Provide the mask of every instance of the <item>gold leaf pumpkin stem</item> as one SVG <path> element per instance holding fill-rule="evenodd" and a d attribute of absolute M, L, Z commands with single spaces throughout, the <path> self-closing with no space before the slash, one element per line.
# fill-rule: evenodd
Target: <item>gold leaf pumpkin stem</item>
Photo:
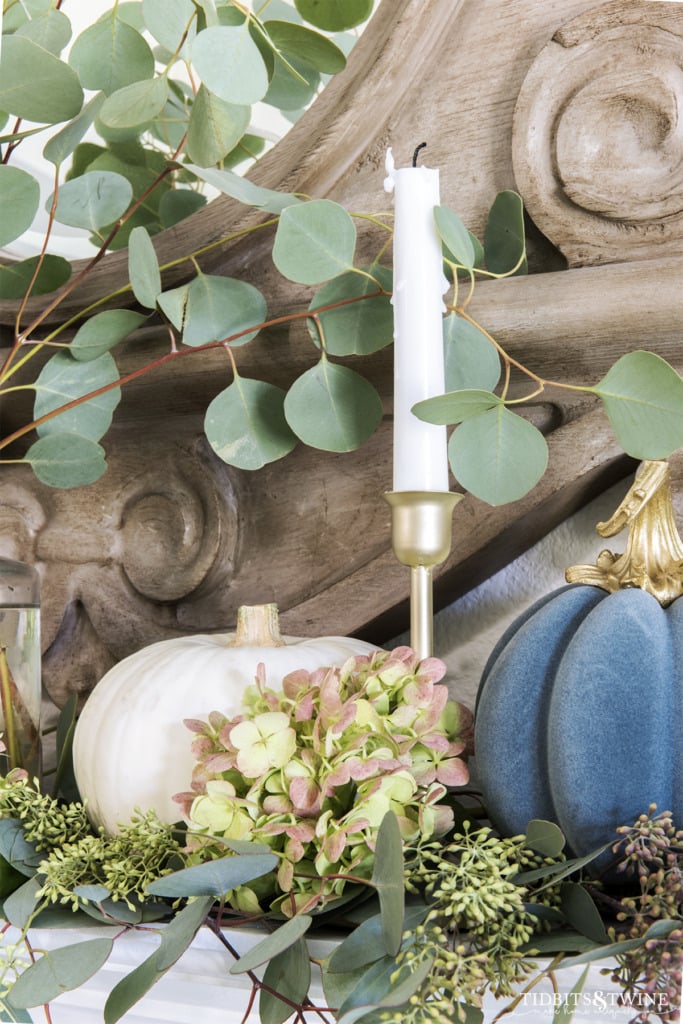
<path fill-rule="evenodd" d="M 624 553 L 616 556 L 607 550 L 601 552 L 595 565 L 579 565 L 569 568 L 566 573 L 567 582 L 594 585 L 611 592 L 634 587 L 650 592 L 664 607 L 683 595 L 683 542 L 676 526 L 671 488 L 669 464 L 664 461 L 648 461 L 643 463 L 633 484 L 615 513 L 605 522 L 597 524 L 597 532 L 604 537 L 613 536 L 628 526 L 628 537 Z"/>

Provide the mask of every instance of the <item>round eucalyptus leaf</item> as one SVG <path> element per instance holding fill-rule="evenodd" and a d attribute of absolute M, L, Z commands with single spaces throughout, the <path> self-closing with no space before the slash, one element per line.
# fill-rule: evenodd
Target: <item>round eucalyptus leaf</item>
<path fill-rule="evenodd" d="M 23 460 L 30 464 L 37 478 L 48 486 L 60 488 L 70 488 L 89 484 L 100 478 L 106 470 L 104 449 L 96 442 L 88 438 L 72 433 L 54 433 L 39 439 L 30 447 Z"/>
<path fill-rule="evenodd" d="M 477 389 L 462 389 L 433 397 L 416 403 L 412 410 L 417 417 L 425 422 L 441 425 L 451 425 L 481 414 L 502 404 L 501 399 L 493 393 L 485 390 Z"/>
<path fill-rule="evenodd" d="M 38 182 L 30 173 L 19 168 L 8 165 L 0 165 L 0 247 L 15 240 L 29 228 L 37 212 L 40 200 L 40 188 Z"/>
<path fill-rule="evenodd" d="M 77 178 L 64 183 L 59 190 L 54 218 L 61 223 L 95 232 L 101 228 L 116 221 L 127 209 L 133 199 L 133 190 L 128 180 L 121 175 L 108 171 L 92 170 Z M 52 196 L 46 205 L 49 210 L 52 202 Z"/>
<path fill-rule="evenodd" d="M 323 309 L 319 314 L 323 329 L 327 354 L 336 356 L 365 355 L 375 352 L 391 344 L 393 340 L 393 308 L 391 304 L 392 274 L 390 269 L 377 265 L 364 268 L 377 282 L 366 276 L 353 272 L 343 274 L 326 283 L 316 294 L 309 307 L 311 312 Z M 320 341 L 316 326 L 309 321 L 309 331 L 315 343 L 319 345 Z M 387 294 L 375 295 L 379 287 L 383 288 Z"/>
<path fill-rule="evenodd" d="M 150 129 L 152 122 L 147 122 L 140 125 L 121 127 L 113 127 L 104 123 L 98 115 L 95 121 L 95 128 L 98 134 L 104 141 L 110 145 L 124 144 L 128 142 L 136 142 L 144 133 Z M 103 152 L 107 155 L 107 149 Z"/>
<path fill-rule="evenodd" d="M 227 102 L 239 105 L 249 105 L 263 99 L 268 89 L 268 73 L 261 53 L 250 35 L 248 23 L 237 26 L 218 26 L 209 27 L 198 33 L 191 45 L 191 56 L 193 67 L 203 83 L 212 93 Z"/>
<path fill-rule="evenodd" d="M 61 10 L 50 10 L 26 22 L 17 29 L 16 35 L 30 39 L 45 49 L 58 56 L 71 39 L 72 30 L 70 20 Z"/>
<path fill-rule="evenodd" d="M 476 254 L 469 231 L 456 213 L 446 206 L 441 205 L 434 208 L 434 219 L 439 235 L 456 261 L 463 266 L 469 268 L 474 267 L 476 260 Z"/>
<path fill-rule="evenodd" d="M 666 458 L 683 445 L 683 379 L 665 360 L 653 353 L 638 350 L 622 356 L 592 390 L 601 400 L 618 441 L 627 453 L 637 459 L 657 460 Z"/>
<path fill-rule="evenodd" d="M 208 199 L 200 193 L 188 188 L 174 188 L 163 194 L 159 206 L 159 214 L 163 228 L 172 227 L 206 205 Z"/>
<path fill-rule="evenodd" d="M 211 166 L 220 162 L 238 143 L 248 128 L 251 116 L 251 107 L 229 103 L 212 94 L 202 85 L 199 89 L 190 115 L 187 142 L 187 153 L 192 161 L 201 166 Z"/>
<path fill-rule="evenodd" d="M 134 128 L 146 125 L 157 117 L 165 107 L 168 97 L 168 83 L 165 75 L 147 80 L 135 82 L 120 89 L 108 96 L 100 112 L 100 119 L 104 125 L 114 128 Z"/>
<path fill-rule="evenodd" d="M 266 318 L 267 310 L 265 299 L 255 287 L 243 281 L 219 276 L 200 274 L 188 286 L 183 337 L 185 344 L 194 347 L 240 335 L 231 344 L 240 345 L 253 339 Z"/>
<path fill-rule="evenodd" d="M 80 176 L 90 169 L 90 166 L 98 157 L 107 152 L 105 148 L 101 145 L 87 141 L 81 142 L 75 147 L 70 167 L 64 179 L 68 181 Z"/>
<path fill-rule="evenodd" d="M 105 390 L 42 423 L 37 429 L 38 434 L 43 437 L 53 433 L 72 433 L 97 441 L 105 434 L 111 424 L 113 413 L 121 397 L 119 388 L 110 386 L 120 379 L 117 368 L 111 355 L 106 353 L 92 360 L 84 362 L 72 358 L 68 351 L 59 351 L 44 365 L 33 386 L 36 392 L 34 407 L 34 418 L 38 419 L 59 409 L 63 406 L 101 389 Z"/>
<path fill-rule="evenodd" d="M 447 392 L 463 389 L 479 389 L 492 392 L 499 382 L 501 370 L 499 355 L 493 344 L 471 323 L 456 313 L 452 313 L 444 318 L 443 326 L 445 353 L 445 385 Z"/>
<path fill-rule="evenodd" d="M 382 418 L 381 400 L 375 388 L 356 372 L 342 365 L 332 363 L 324 356 L 318 363 L 298 378 L 289 389 L 285 401 L 285 416 L 290 427 L 301 440 L 312 447 L 328 451 L 345 452 L 354 450 L 361 446 L 376 429 Z"/>
<path fill-rule="evenodd" d="M 356 230 L 352 219 L 344 208 L 329 200 L 314 200 L 285 208 L 280 217 L 273 247 L 272 255 L 276 266 L 283 275 L 293 281 L 305 284 L 319 284 L 353 268 L 356 237 Z"/>
<path fill-rule="evenodd" d="M 185 320 L 187 308 L 189 285 L 185 284 L 176 288 L 165 291 L 159 294 L 156 301 L 158 306 L 176 329 L 182 331 Z"/>
<path fill-rule="evenodd" d="M 154 162 L 155 155 L 148 152 L 134 140 L 129 140 L 128 143 L 112 145 L 109 150 L 95 158 L 90 165 L 89 171 L 105 171 L 120 175 L 128 181 L 133 190 L 133 194 L 136 198 L 146 192 L 144 202 L 124 224 L 120 230 L 129 235 L 135 226 L 158 222 L 158 208 L 161 198 L 171 187 L 167 179 L 158 182 L 158 171 L 165 165 L 161 157 L 161 168 Z M 143 156 L 141 162 L 135 151 Z"/>
<path fill-rule="evenodd" d="M 43 149 L 43 155 L 45 159 L 57 166 L 73 153 L 97 116 L 104 100 L 104 94 L 98 93 L 84 106 L 80 113 L 48 140 Z"/>
<path fill-rule="evenodd" d="M 22 299 L 30 286 L 32 296 L 48 294 L 63 286 L 70 278 L 72 271 L 71 263 L 63 257 L 47 254 L 41 261 L 37 255 L 14 264 L 8 264 L 0 268 L 0 299 Z M 39 261 L 40 267 L 36 279 L 32 279 Z"/>
<path fill-rule="evenodd" d="M 147 230 L 143 226 L 133 228 L 128 239 L 128 270 L 130 283 L 136 299 L 143 306 L 151 309 L 155 308 L 157 299 L 162 289 L 161 277 L 156 252 Z"/>
<path fill-rule="evenodd" d="M 171 4 L 166 0 L 142 0 L 142 13 L 146 28 L 157 41 L 171 53 L 175 53 L 185 35 L 185 45 L 192 40 L 196 30 L 196 9 L 191 0 L 176 0 Z"/>
<path fill-rule="evenodd" d="M 95 359 L 112 348 L 147 321 L 147 315 L 130 310 L 118 309 L 103 311 L 94 315 L 79 328 L 70 345 L 69 352 L 76 360 L 85 362 Z"/>
<path fill-rule="evenodd" d="M 120 0 L 116 6 L 117 15 L 121 21 L 133 28 L 140 33 L 144 32 L 146 28 L 142 11 L 142 6 L 140 0 Z M 104 20 L 110 15 L 106 12 L 102 15 L 100 20 Z"/>
<path fill-rule="evenodd" d="M 336 74 L 346 67 L 346 56 L 332 40 L 302 25 L 290 21 L 268 20 L 264 26 L 274 46 L 286 54 L 288 58 L 294 58 L 309 65 L 319 72 L 327 74 Z"/>
<path fill-rule="evenodd" d="M 42 124 L 58 123 L 69 120 L 78 114 L 83 103 L 83 92 L 77 75 L 70 66 L 30 39 L 17 35 L 2 37 L 2 58 L 0 62 L 0 109 L 19 117 Z"/>
<path fill-rule="evenodd" d="M 540 819 L 533 819 L 528 824 L 526 830 L 526 846 L 547 857 L 559 858 L 566 845 L 566 840 L 560 828 L 553 822 Z"/>
<path fill-rule="evenodd" d="M 524 254 L 526 245 L 523 204 L 520 196 L 515 191 L 507 190 L 498 194 L 489 212 L 485 231 L 484 246 L 487 270 L 497 274 L 508 274 L 521 262 L 514 275 L 524 275 L 527 271 L 527 262 Z"/>
<path fill-rule="evenodd" d="M 221 460 L 240 469 L 255 470 L 288 454 L 297 445 L 297 439 L 286 422 L 283 409 L 285 394 L 283 390 L 266 382 L 236 376 L 232 384 L 214 398 L 207 409 L 204 426 L 205 432 L 210 445 Z"/>
<path fill-rule="evenodd" d="M 289 58 L 286 64 L 280 59 L 275 61 L 274 71 L 266 94 L 264 98 L 265 102 L 282 111 L 292 111 L 307 107 L 315 95 L 320 85 L 320 74 L 313 68 L 295 58 Z"/>
<path fill-rule="evenodd" d="M 54 0 L 23 0 L 23 3 L 3 4 L 3 11 L 2 26 L 3 32 L 9 35 L 16 32 L 21 26 L 31 19 L 47 14 L 53 5 Z"/>
<path fill-rule="evenodd" d="M 79 35 L 72 47 L 69 56 L 69 62 L 77 73 L 84 88 L 92 90 L 100 90 L 109 95 L 118 90 L 141 80 L 151 79 L 154 73 L 154 56 L 148 44 L 142 35 L 119 18 L 113 11 L 109 16 L 96 22 Z"/>
<path fill-rule="evenodd" d="M 319 28 L 331 32 L 345 31 L 358 25 L 365 21 L 371 15 L 374 0 L 295 0 L 295 7 L 304 19 Z"/>
<path fill-rule="evenodd" d="M 455 429 L 448 444 L 449 460 L 454 474 L 462 486 L 475 496 L 493 506 L 501 505 L 521 498 L 533 488 L 543 475 L 547 466 L 548 451 L 545 439 L 536 426 L 499 404 L 494 408 L 467 419 Z"/>
<path fill-rule="evenodd" d="M 178 95 L 174 89 L 174 81 L 169 79 L 169 96 L 167 101 L 157 117 L 150 125 L 150 131 L 166 146 L 174 150 L 180 146 L 188 127 L 189 118 L 191 107 L 189 103 Z"/>
<path fill-rule="evenodd" d="M 50 1002 L 62 993 L 77 988 L 84 983 L 102 967 L 113 949 L 113 938 L 97 938 L 62 947 L 41 956 L 19 975 L 12 987 L 12 1003 L 20 1008 L 42 1005 Z"/>

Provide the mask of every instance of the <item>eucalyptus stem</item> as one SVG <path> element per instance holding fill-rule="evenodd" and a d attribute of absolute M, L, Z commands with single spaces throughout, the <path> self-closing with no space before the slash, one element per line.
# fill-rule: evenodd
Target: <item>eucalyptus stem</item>
<path fill-rule="evenodd" d="M 313 316 L 307 309 L 276 317 L 257 325 L 253 325 L 225 338 L 199 346 L 178 349 L 173 345 L 169 352 L 120 378 L 110 383 L 76 398 L 24 425 L 0 440 L 0 451 L 46 422 L 67 411 L 117 388 L 121 387 L 164 365 L 174 359 L 197 354 L 226 346 L 247 334 L 267 328 L 297 321 L 303 319 L 309 319 Z M 315 314 L 338 308 L 384 294 L 381 290 L 363 296 L 353 296 L 319 308 Z M 17 461 L 23 460 L 0 460 L 0 464 Z"/>

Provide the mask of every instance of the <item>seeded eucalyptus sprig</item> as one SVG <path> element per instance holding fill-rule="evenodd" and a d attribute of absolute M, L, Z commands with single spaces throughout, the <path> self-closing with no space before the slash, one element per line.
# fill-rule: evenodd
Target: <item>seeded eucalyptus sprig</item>
<path fill-rule="evenodd" d="M 14 819 L 20 823 L 24 839 L 35 846 L 37 851 L 48 851 L 61 848 L 64 844 L 76 842 L 91 834 L 91 827 L 83 804 L 79 802 L 63 802 L 41 792 L 38 780 L 31 780 L 23 769 L 16 769 L 0 779 L 0 820 Z"/>
<path fill-rule="evenodd" d="M 336 1021 L 358 1020 L 361 1005 L 368 1024 L 400 1018 L 408 1024 L 445 1024 L 473 1020 L 486 992 L 515 1003 L 517 989 L 547 983 L 549 971 L 535 962 L 544 949 L 556 956 L 549 970 L 556 970 L 563 951 L 583 951 L 566 963 L 588 962 L 615 955 L 619 966 L 613 975 L 627 999 L 640 999 L 641 1010 L 632 1023 L 678 1020 L 681 954 L 681 835 L 667 814 L 652 808 L 633 825 L 620 829 L 615 852 L 623 857 L 625 878 L 636 878 L 636 887 L 615 896 L 581 873 L 591 859 L 566 860 L 560 831 L 549 823 L 531 823 L 525 836 L 501 839 L 488 828 L 463 824 L 442 841 L 419 841 L 404 853 L 397 819 L 389 813 L 379 828 L 373 874 L 363 884 L 379 898 L 356 907 L 356 926 L 321 965 L 328 1010 L 309 999 L 310 969 L 307 935 L 313 932 L 314 918 L 303 913 L 286 922 L 267 921 L 267 938 L 233 965 L 233 973 L 245 973 L 260 997 L 262 1020 L 284 1019 L 284 1013 L 298 1012 L 301 1024 L 310 1024 L 324 1013 Z M 85 835 L 70 843 L 67 832 L 87 827 L 84 808 L 77 802 L 62 806 L 17 772 L 0 784 L 0 836 L 3 854 L 19 866 L 27 880 L 5 904 L 5 911 L 28 938 L 37 913 L 47 904 L 71 918 L 77 906 L 113 926 L 108 937 L 86 940 L 50 953 L 50 972 L 44 971 L 40 954 L 29 967 L 21 943 L 4 942 L 0 959 L 0 1006 L 11 1009 L 14 1021 L 30 1020 L 21 1007 L 37 1005 L 85 982 L 106 962 L 116 937 L 142 921 L 141 897 L 156 892 L 156 907 L 147 907 L 147 919 L 164 907 L 169 925 L 160 931 L 160 945 L 145 963 L 120 980 L 107 998 L 106 1020 L 117 1021 L 190 944 L 221 894 L 277 869 L 277 857 L 261 847 L 239 842 L 228 857 L 168 873 L 179 849 L 172 829 L 142 817 L 116 837 Z M 598 905 L 612 922 L 599 942 L 592 912 Z M 32 864 L 25 854 L 28 834 L 44 847 Z M 234 956 L 228 937 L 222 945 Z M 216 932 L 220 916 L 210 923 Z"/>
<path fill-rule="evenodd" d="M 397 958 L 399 978 L 429 957 L 434 962 L 427 980 L 411 1000 L 403 1019 L 412 1024 L 451 1024 L 454 1005 L 464 1021 L 466 1005 L 479 1005 L 486 990 L 502 997 L 509 996 L 538 967 L 528 950 L 540 925 L 538 917 L 527 906 L 541 901 L 547 907 L 560 908 L 560 885 L 547 887 L 539 894 L 515 881 L 521 870 L 534 870 L 564 862 L 564 857 L 546 857 L 530 848 L 526 837 L 500 838 L 487 827 L 472 827 L 469 822 L 447 843 L 424 843 L 406 853 L 406 891 L 423 894 L 429 909 L 422 924 L 416 928 Z"/>
<path fill-rule="evenodd" d="M 622 898 L 616 915 L 618 923 L 608 930 L 612 938 L 644 940 L 635 949 L 618 954 L 619 967 L 612 976 L 631 998 L 641 997 L 642 1005 L 660 1006 L 661 1020 L 678 1024 L 683 974 L 683 830 L 675 828 L 670 811 L 657 812 L 657 806 L 652 804 L 647 813 L 643 813 L 631 827 L 623 826 L 617 830 L 621 838 L 614 848 L 616 853 L 623 858 L 619 867 L 626 878 L 636 876 L 638 889 Z M 655 922 L 680 921 L 680 926 L 660 936 L 650 933 Z"/>

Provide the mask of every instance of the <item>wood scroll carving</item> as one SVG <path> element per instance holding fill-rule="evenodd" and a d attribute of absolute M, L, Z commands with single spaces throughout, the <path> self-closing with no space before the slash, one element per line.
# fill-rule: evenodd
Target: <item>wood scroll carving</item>
<path fill-rule="evenodd" d="M 537 0 L 384 0 L 343 72 L 253 174 L 258 183 L 335 199 L 354 211 L 371 212 L 389 208 L 382 187 L 385 150 L 392 144 L 398 163 L 407 163 L 417 142 L 428 141 L 425 162 L 441 168 L 442 198 L 478 233 L 496 191 L 517 187 L 531 214 L 530 276 L 480 285 L 472 312 L 514 356 L 548 378 L 593 384 L 625 350 L 651 348 L 683 370 L 679 159 L 675 126 L 683 76 L 683 4 L 643 0 L 567 0 L 560 6 Z M 376 435 L 359 452 L 332 456 L 303 449 L 253 475 L 229 469 L 211 453 L 202 437 L 203 411 L 230 375 L 221 353 L 168 368 L 129 387 L 107 439 L 109 469 L 102 481 L 76 492 L 53 491 L 36 483 L 27 468 L 3 469 L 0 493 L 0 551 L 35 562 L 42 569 L 45 684 L 58 704 L 71 692 L 86 693 L 107 667 L 145 643 L 180 633 L 231 627 L 239 604 L 277 600 L 287 633 L 358 634 L 382 643 L 406 627 L 408 575 L 390 551 L 389 512 L 381 494 L 391 486 L 391 352 L 365 360 L 363 368 L 381 392 L 386 416 Z M 468 497 L 455 509 L 453 555 L 438 572 L 436 601 L 443 605 L 508 562 L 596 493 L 634 468 L 617 448 L 606 420 L 592 402 L 548 392 L 529 413 L 550 438 L 551 470 L 531 495 L 514 505 L 494 510 Z M 254 280 L 269 298 L 271 316 L 307 306 L 309 294 L 278 277 L 265 243 L 246 240 L 217 246 L 202 261 L 203 270 Z M 224 198 L 154 240 L 162 262 L 235 232 L 259 216 Z M 301 328 L 279 328 L 240 350 L 240 372 L 268 365 L 273 383 L 287 385 L 315 359 Z M 73 302 L 78 309 L 124 280 L 125 252 L 107 256 Z M 122 373 L 133 366 L 140 344 L 152 356 L 167 345 L 161 329 L 147 328 L 120 361 Z M 374 256 L 378 241 L 366 227 L 359 242 L 363 255 Z M 5 303 L 0 316 L 7 324 L 15 311 Z"/>
<path fill-rule="evenodd" d="M 630 4 L 612 3 L 582 13 L 559 28 L 531 65 L 519 95 L 514 118 L 513 153 L 515 176 L 533 219 L 573 265 L 646 259 L 656 254 L 657 247 L 665 244 L 668 253 L 683 253 L 683 141 L 679 130 L 683 108 L 683 28 L 677 4 L 634 0 Z"/>

